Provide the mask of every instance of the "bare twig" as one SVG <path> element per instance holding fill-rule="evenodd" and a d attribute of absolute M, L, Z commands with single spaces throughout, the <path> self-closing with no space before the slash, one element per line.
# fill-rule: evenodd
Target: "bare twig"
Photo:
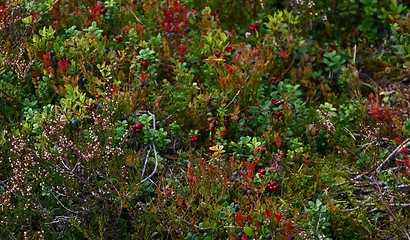
<path fill-rule="evenodd" d="M 376 168 L 376 172 L 377 174 L 380 173 L 381 169 L 388 160 L 389 162 L 390 158 L 391 158 L 397 153 L 404 147 L 406 147 L 410 146 L 410 139 L 406 139 L 403 143 L 398 146 L 387 158 L 383 160 L 381 164 Z"/>
<path fill-rule="evenodd" d="M 225 111 L 236 99 L 241 91 L 244 87 L 246 85 L 243 85 L 241 89 L 240 88 L 232 99 L 224 108 Z M 247 83 L 253 74 L 256 68 L 256 65 L 254 65 L 254 66 L 250 73 L 246 78 L 244 81 L 244 83 Z"/>

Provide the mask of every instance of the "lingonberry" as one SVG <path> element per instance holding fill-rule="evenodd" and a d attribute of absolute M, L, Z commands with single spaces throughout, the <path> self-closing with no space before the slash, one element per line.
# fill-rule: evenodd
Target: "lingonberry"
<path fill-rule="evenodd" d="M 316 78 L 312 80 L 316 83 L 321 83 L 323 80 L 323 78 Z"/>
<path fill-rule="evenodd" d="M 266 170 L 267 169 L 263 168 L 259 170 L 259 174 L 260 176 L 264 176 L 266 174 Z"/>
<path fill-rule="evenodd" d="M 115 40 L 119 42 L 122 42 L 122 36 L 118 35 L 116 37 L 115 35 Z"/>
<path fill-rule="evenodd" d="M 141 66 L 143 69 L 147 69 L 148 67 L 148 63 L 149 65 L 148 61 L 144 60 L 142 60 L 139 62 Z"/>
<path fill-rule="evenodd" d="M 282 103 L 282 101 L 278 99 L 276 99 L 272 101 L 272 104 L 277 107 L 278 105 L 279 107 Z"/>
<path fill-rule="evenodd" d="M 275 111 L 273 114 L 277 117 L 280 117 L 284 114 L 280 111 Z"/>
<path fill-rule="evenodd" d="M 142 123 L 137 123 L 131 126 L 132 130 L 138 133 L 142 131 L 143 125 Z"/>
<path fill-rule="evenodd" d="M 219 52 L 215 52 L 214 55 L 218 58 L 220 58 L 222 53 L 218 51 Z"/>

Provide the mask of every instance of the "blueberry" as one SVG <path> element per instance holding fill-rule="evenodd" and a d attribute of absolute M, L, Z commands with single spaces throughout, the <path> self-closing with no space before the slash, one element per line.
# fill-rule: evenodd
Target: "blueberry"
<path fill-rule="evenodd" d="M 144 87 L 145 85 L 145 83 L 144 82 L 140 82 L 140 87 Z"/>
<path fill-rule="evenodd" d="M 262 79 L 266 80 L 267 78 L 268 80 L 268 73 L 267 75 L 266 73 L 262 75 Z"/>
<path fill-rule="evenodd" d="M 103 105 L 102 104 L 98 104 L 97 106 L 98 110 L 100 107 L 101 109 Z"/>
<path fill-rule="evenodd" d="M 79 121 L 75 119 L 73 121 L 72 119 L 72 124 L 76 126 L 80 123 L 77 122 Z"/>
<path fill-rule="evenodd" d="M 239 55 L 242 53 L 239 49 L 237 52 L 238 56 Z"/>
<path fill-rule="evenodd" d="M 235 210 L 238 211 L 240 206 L 240 204 L 236 203 L 234 206 Z"/>
<path fill-rule="evenodd" d="M 243 237 L 243 233 L 241 232 L 240 231 L 237 235 L 238 238 L 242 238 Z"/>
<path fill-rule="evenodd" d="M 259 220 L 260 225 L 263 225 L 264 221 L 263 220 Z"/>
<path fill-rule="evenodd" d="M 246 193 L 249 195 L 250 194 L 252 194 L 252 190 L 250 189 L 248 189 Z"/>
<path fill-rule="evenodd" d="M 149 87 L 150 85 L 150 83 L 149 82 L 145 82 L 145 87 Z"/>
<path fill-rule="evenodd" d="M 182 38 L 182 34 L 178 34 L 177 36 L 178 38 Z"/>
<path fill-rule="evenodd" d="M 188 33 L 191 31 L 190 27 L 187 27 L 186 30 L 187 34 Z"/>
<path fill-rule="evenodd" d="M 208 15 L 207 20 L 211 20 L 211 17 L 209 16 Z"/>
<path fill-rule="evenodd" d="M 254 60 L 252 60 L 251 63 L 253 65 L 257 62 Z"/>
<path fill-rule="evenodd" d="M 271 234 L 267 234 L 265 237 L 265 239 L 272 239 L 272 235 Z"/>
<path fill-rule="evenodd" d="M 56 16 L 52 16 L 51 19 L 53 21 L 57 20 L 56 19 Z"/>
<path fill-rule="evenodd" d="M 87 78 L 85 77 L 84 76 L 81 80 L 83 84 L 86 84 L 87 82 Z"/>
<path fill-rule="evenodd" d="M 173 38 L 174 37 L 174 33 L 170 32 L 172 33 L 168 33 L 167 36 L 169 38 Z"/>

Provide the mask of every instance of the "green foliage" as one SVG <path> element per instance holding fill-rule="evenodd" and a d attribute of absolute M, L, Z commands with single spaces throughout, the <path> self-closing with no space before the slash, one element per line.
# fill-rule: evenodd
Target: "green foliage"
<path fill-rule="evenodd" d="M 40 238 L 49 239 L 291 239 L 305 238 L 320 239 L 396 239 L 409 238 L 408 204 L 410 127 L 407 82 L 410 58 L 409 19 L 406 3 L 399 1 L 352 0 L 338 1 L 189 1 L 66 1 L 43 0 L 0 3 L 0 164 L 0 239 Z"/>

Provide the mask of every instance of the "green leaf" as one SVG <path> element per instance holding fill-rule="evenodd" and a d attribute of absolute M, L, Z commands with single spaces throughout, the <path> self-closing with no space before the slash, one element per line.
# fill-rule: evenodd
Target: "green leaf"
<path fill-rule="evenodd" d="M 252 229 L 248 226 L 245 226 L 243 230 L 246 234 L 248 236 L 253 237 L 254 233 Z"/>
<path fill-rule="evenodd" d="M 24 24 L 29 25 L 32 23 L 32 15 L 29 16 L 24 18 L 23 17 L 22 21 Z"/>
<path fill-rule="evenodd" d="M 410 117 L 407 121 L 406 126 L 405 124 L 405 129 L 409 131 L 410 131 Z"/>

